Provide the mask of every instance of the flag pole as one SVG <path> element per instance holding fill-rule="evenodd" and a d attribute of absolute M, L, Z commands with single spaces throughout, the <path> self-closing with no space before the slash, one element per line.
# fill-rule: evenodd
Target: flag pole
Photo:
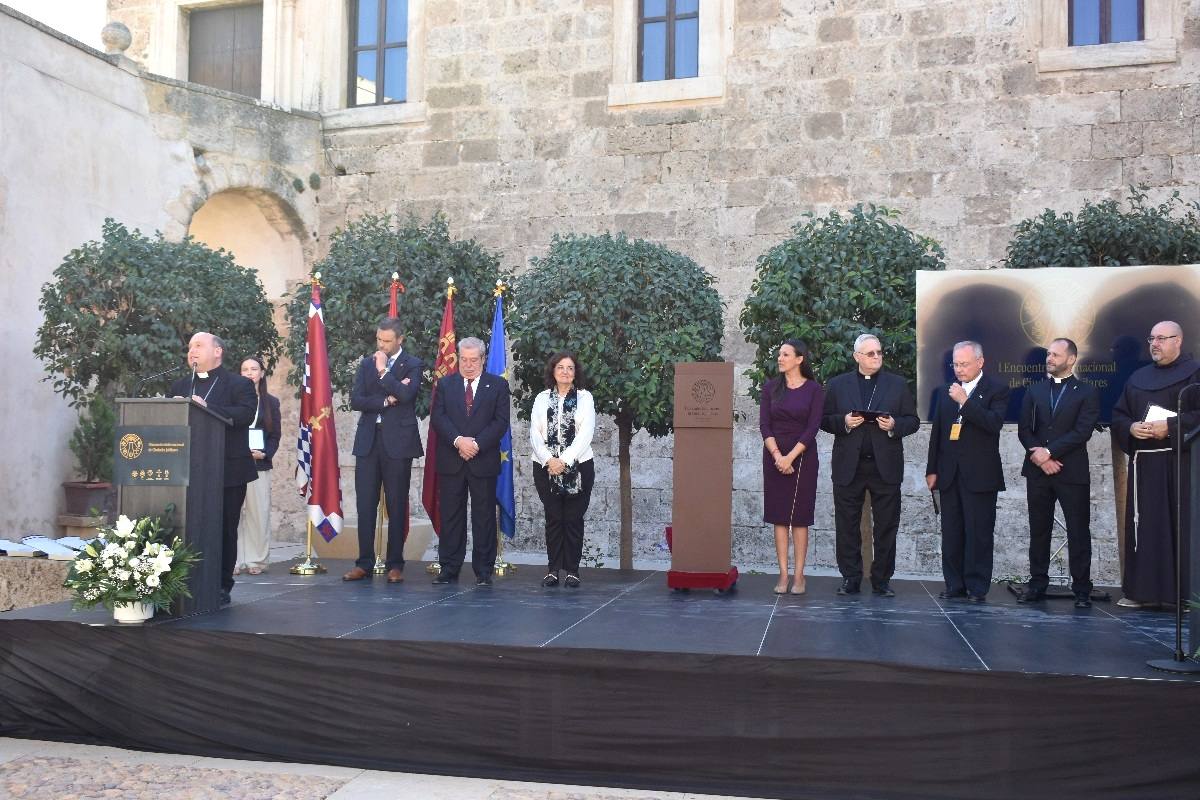
<path fill-rule="evenodd" d="M 307 527 L 306 556 L 304 561 L 291 567 L 289 571 L 292 575 L 308 576 L 325 573 L 327 571 L 325 567 L 317 562 L 314 557 L 313 542 L 313 524 L 310 518 L 307 522 Z"/>
<path fill-rule="evenodd" d="M 448 276 L 447 281 L 446 296 L 447 304 L 451 304 L 454 296 L 458 289 L 455 284 L 453 276 Z M 425 569 L 426 573 L 432 575 L 440 575 L 441 571 L 441 565 L 439 561 L 433 561 L 428 564 Z M 425 455 L 427 466 L 430 459 L 434 457 L 434 453 L 428 451 L 428 447 Z M 434 389 L 439 378 L 435 370 Z M 437 522 L 433 517 L 438 515 L 431 514 L 431 524 Z M 435 534 L 440 537 L 441 532 L 435 529 Z M 432 430 L 432 421 L 430 420 L 429 430 Z M 442 343 L 439 340 L 439 351 Z M 423 480 L 429 475 L 423 475 Z"/>
<path fill-rule="evenodd" d="M 494 575 L 502 578 L 517 571 L 515 564 L 503 560 L 504 542 L 504 535 L 501 524 L 502 518 L 502 512 L 498 503 L 496 510 L 497 524 L 497 558 L 494 568 Z M 497 279 L 494 291 L 494 296 L 499 302 L 508 288 L 501 279 Z M 507 353 L 505 355 L 507 364 Z"/>
<path fill-rule="evenodd" d="M 384 540 L 384 529 L 383 524 L 386 514 L 385 510 L 386 494 L 386 488 L 381 494 L 381 498 L 377 510 L 377 514 L 375 536 L 375 549 L 376 559 L 372 570 L 374 574 L 385 574 L 388 570 L 383 555 L 385 543 Z"/>

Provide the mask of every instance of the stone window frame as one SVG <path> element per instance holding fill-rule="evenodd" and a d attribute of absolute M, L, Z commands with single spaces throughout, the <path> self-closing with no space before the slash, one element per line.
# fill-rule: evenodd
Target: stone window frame
<path fill-rule="evenodd" d="M 608 107 L 621 107 L 699 101 L 712 101 L 724 98 L 726 90 L 726 67 L 732 47 L 736 0 L 699 0 L 699 76 L 692 78 L 638 82 L 639 0 L 613 0 L 613 75 L 608 91 Z"/>
<path fill-rule="evenodd" d="M 204 10 L 231 5 L 230 0 L 157 0 L 155 7 L 156 23 L 147 58 L 149 71 L 171 78 L 187 80 L 189 67 L 189 16 L 192 11 Z M 263 7 L 263 30 L 260 99 L 264 103 L 288 106 L 287 87 L 288 73 L 286 61 L 291 52 L 292 22 L 296 0 L 260 0 Z"/>
<path fill-rule="evenodd" d="M 1143 15 L 1144 38 L 1139 41 L 1068 47 L 1069 35 L 1068 24 L 1069 0 L 1042 0 L 1037 18 L 1039 46 L 1037 54 L 1037 67 L 1039 72 L 1049 72 L 1176 62 L 1177 58 L 1179 29 L 1181 22 L 1176 0 L 1144 0 Z"/>
<path fill-rule="evenodd" d="M 325 58 L 321 84 L 329 91 L 324 97 L 321 110 L 324 130 L 333 130 L 390 125 L 422 123 L 427 119 L 428 110 L 425 99 L 426 5 L 432 0 L 408 0 L 408 31 L 407 98 L 405 102 L 381 105 L 349 106 L 350 62 L 350 1 L 341 2 L 341 13 L 334 16 L 325 32 L 326 46 L 334 50 L 337 58 Z"/>

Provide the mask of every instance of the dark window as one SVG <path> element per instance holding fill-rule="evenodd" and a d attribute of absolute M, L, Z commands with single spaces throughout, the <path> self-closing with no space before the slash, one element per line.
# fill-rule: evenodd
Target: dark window
<path fill-rule="evenodd" d="M 263 4 L 255 4 L 194 11 L 189 14 L 189 52 L 188 79 L 193 82 L 257 98 L 261 97 L 262 24 Z"/>
<path fill-rule="evenodd" d="M 351 30 L 348 99 L 349 106 L 362 106 L 404 102 L 407 98 L 407 50 L 408 0 L 352 0 L 350 7 Z"/>
<path fill-rule="evenodd" d="M 1079 46 L 1143 40 L 1144 36 L 1144 0 L 1069 0 L 1069 46 Z"/>
<path fill-rule="evenodd" d="M 698 0 L 639 0 L 638 81 L 651 81 L 698 77 L 699 27 Z"/>

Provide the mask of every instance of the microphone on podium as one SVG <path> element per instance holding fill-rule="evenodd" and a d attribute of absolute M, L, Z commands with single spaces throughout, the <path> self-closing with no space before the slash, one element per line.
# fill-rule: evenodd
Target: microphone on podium
<path fill-rule="evenodd" d="M 157 378 L 176 372 L 184 368 L 184 365 L 178 365 L 169 369 L 141 378 L 134 392 L 135 397 L 139 396 L 146 383 Z"/>

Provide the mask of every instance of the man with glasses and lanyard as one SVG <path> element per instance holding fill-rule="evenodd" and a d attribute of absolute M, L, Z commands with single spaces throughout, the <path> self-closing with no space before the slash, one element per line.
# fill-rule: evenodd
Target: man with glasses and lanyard
<path fill-rule="evenodd" d="M 835 507 L 836 557 L 843 580 L 836 593 L 843 595 L 859 594 L 863 570 L 860 527 L 865 493 L 870 492 L 873 527 L 873 554 L 870 578 L 874 594 L 885 597 L 895 596 L 889 582 L 895 570 L 896 537 L 900 519 L 904 456 L 902 439 L 920 428 L 912 393 L 903 377 L 883 371 L 883 353 L 880 338 L 866 333 L 857 338 L 853 350 L 858 369 L 835 377 L 827 383 L 821 428 L 835 437 L 832 454 L 832 478 Z"/>
<path fill-rule="evenodd" d="M 984 603 L 991 584 L 997 495 L 1006 488 L 998 445 L 1010 393 L 1008 385 L 983 374 L 983 347 L 977 342 L 963 340 L 952 349 L 952 367 L 957 380 L 949 384 L 938 394 L 933 414 L 925 481 L 930 490 L 938 490 L 941 497 L 942 565 L 946 588 L 938 595 L 942 600 L 963 597 L 974 603 Z"/>
<path fill-rule="evenodd" d="M 1180 434 L 1179 397 L 1186 386 L 1200 382 L 1200 364 L 1183 351 L 1183 330 L 1175 321 L 1161 321 L 1153 327 L 1147 340 L 1153 363 L 1137 370 L 1130 376 L 1112 413 L 1112 429 L 1122 450 L 1130 456 L 1125 520 L 1123 594 L 1117 605 L 1129 608 L 1157 608 L 1162 604 L 1174 604 L 1189 597 L 1187 531 L 1177 531 L 1175 521 L 1177 477 L 1174 454 L 1175 438 Z M 1184 432 L 1193 431 L 1200 422 L 1200 390 L 1190 393 L 1188 408 L 1183 414 Z M 1176 593 L 1176 536 L 1182 533 L 1184 546 L 1179 597 Z M 1189 518 L 1185 487 L 1183 518 L 1185 527 Z M 1188 475 L 1184 473 L 1183 486 L 1188 486 Z"/>

